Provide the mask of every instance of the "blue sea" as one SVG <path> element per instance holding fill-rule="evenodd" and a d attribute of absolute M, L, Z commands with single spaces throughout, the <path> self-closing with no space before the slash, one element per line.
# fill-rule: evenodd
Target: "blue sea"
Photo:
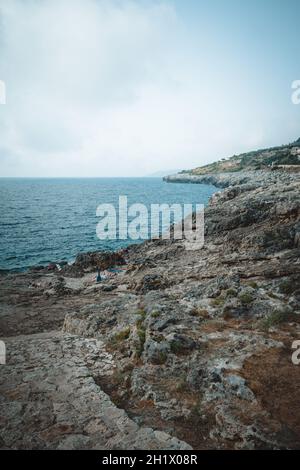
<path fill-rule="evenodd" d="M 129 244 L 131 240 L 99 240 L 96 234 L 96 226 L 100 219 L 95 215 L 98 204 L 107 203 L 113 204 L 117 208 L 120 194 L 128 197 L 128 204 L 141 203 L 145 205 L 150 209 L 150 204 L 171 204 L 175 203 L 184 204 L 207 204 L 209 197 L 217 190 L 213 186 L 205 185 L 174 183 L 166 183 L 160 178 L 40 178 L 0 178 L 0 207 L 1 211 L 0 230 L 0 270 L 24 270 L 35 265 L 46 265 L 52 262 L 73 261 L 79 252 L 102 250 L 114 250 L 124 247 Z"/>

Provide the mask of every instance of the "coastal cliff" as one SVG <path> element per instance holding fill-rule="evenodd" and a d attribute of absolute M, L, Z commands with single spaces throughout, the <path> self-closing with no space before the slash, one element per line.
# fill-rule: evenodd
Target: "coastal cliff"
<path fill-rule="evenodd" d="M 233 156 L 221 159 L 212 163 L 186 171 L 179 172 L 179 175 L 208 175 L 224 173 L 230 173 L 250 171 L 254 171 L 284 168 L 285 170 L 300 171 L 300 138 L 290 144 L 264 149 L 256 150 Z"/>
<path fill-rule="evenodd" d="M 246 171 L 230 173 L 230 172 L 219 173 L 197 174 L 185 172 L 167 176 L 163 178 L 165 182 L 172 183 L 208 184 L 211 184 L 220 188 L 227 188 L 231 186 L 250 184 L 252 188 L 258 187 L 261 185 L 271 184 L 274 182 L 278 181 L 278 172 L 274 173 L 270 171 L 261 170 L 259 171 L 249 170 L 251 171 Z M 281 177 L 281 181 L 283 181 L 284 177 L 289 181 L 289 177 L 284 173 Z"/>
<path fill-rule="evenodd" d="M 34 270 L 19 275 L 9 274 L 0 278 L 1 306 L 0 326 L 7 346 L 7 366 L 1 367 L 0 386 L 2 395 L 0 443 L 2 448 L 192 449 L 225 449 L 300 448 L 300 366 L 292 362 L 293 342 L 299 339 L 300 327 L 300 175 L 276 171 L 247 171 L 245 172 L 202 175 L 176 175 L 165 180 L 198 183 L 211 183 L 225 190 L 214 194 L 205 212 L 205 242 L 202 250 L 188 251 L 180 240 L 157 240 L 130 247 L 114 255 L 94 253 L 79 256 L 72 266 Z M 95 283 L 95 267 L 101 263 L 104 268 L 115 267 L 116 274 L 100 283 Z"/>

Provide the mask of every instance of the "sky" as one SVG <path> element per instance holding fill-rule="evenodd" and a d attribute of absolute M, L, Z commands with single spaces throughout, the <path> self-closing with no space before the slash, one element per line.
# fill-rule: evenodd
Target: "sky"
<path fill-rule="evenodd" d="M 188 169 L 249 150 L 288 143 L 300 137 L 300 105 L 292 104 L 292 82 L 300 79 L 299 0 L 123 0 L 0 0 L 0 78 L 6 87 L 6 104 L 0 104 L 0 176 L 48 177 L 143 176 L 176 168 Z"/>

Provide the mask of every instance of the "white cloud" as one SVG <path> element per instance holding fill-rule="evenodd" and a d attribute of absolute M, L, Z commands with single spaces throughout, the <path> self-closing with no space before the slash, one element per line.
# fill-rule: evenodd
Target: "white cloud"
<path fill-rule="evenodd" d="M 229 74 L 222 76 L 222 85 L 217 71 L 217 59 L 202 49 L 195 54 L 186 55 L 185 30 L 172 5 L 163 1 L 90 0 L 2 0 L 0 8 L 1 21 L 0 38 L 0 76 L 7 84 L 7 105 L 0 107 L 0 151 L 1 175 L 72 176 L 144 175 L 160 169 L 195 166 L 236 151 L 236 146 L 242 149 L 260 144 L 263 139 L 260 123 L 247 118 L 248 109 L 243 108 L 244 88 L 235 85 L 233 92 Z"/>
<path fill-rule="evenodd" d="M 132 148 L 120 148 L 119 141 L 124 141 L 123 136 L 127 134 L 127 122 L 131 121 L 144 84 L 153 83 L 158 87 L 167 85 L 165 58 L 176 27 L 176 16 L 172 7 L 165 4 L 121 1 L 70 0 L 33 1 L 9 0 L 1 3 L 2 40 L 0 48 L 1 56 L 1 71 L 8 85 L 8 104 L 1 114 L 1 153 L 13 153 L 25 163 L 27 158 L 34 167 L 26 163 L 29 172 L 38 173 L 41 168 L 55 174 L 54 161 L 59 160 L 59 170 L 66 174 L 90 173 L 95 167 L 101 172 L 102 165 L 111 174 L 115 172 L 115 167 L 106 164 L 119 151 L 118 158 L 131 158 Z M 130 144 L 135 140 L 134 135 L 124 138 Z"/>

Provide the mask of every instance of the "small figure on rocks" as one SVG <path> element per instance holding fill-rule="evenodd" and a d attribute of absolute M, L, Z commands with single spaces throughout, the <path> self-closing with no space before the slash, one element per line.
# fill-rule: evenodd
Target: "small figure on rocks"
<path fill-rule="evenodd" d="M 96 281 L 97 283 L 101 282 L 102 278 L 101 279 L 100 268 L 97 268 L 97 276 Z"/>

